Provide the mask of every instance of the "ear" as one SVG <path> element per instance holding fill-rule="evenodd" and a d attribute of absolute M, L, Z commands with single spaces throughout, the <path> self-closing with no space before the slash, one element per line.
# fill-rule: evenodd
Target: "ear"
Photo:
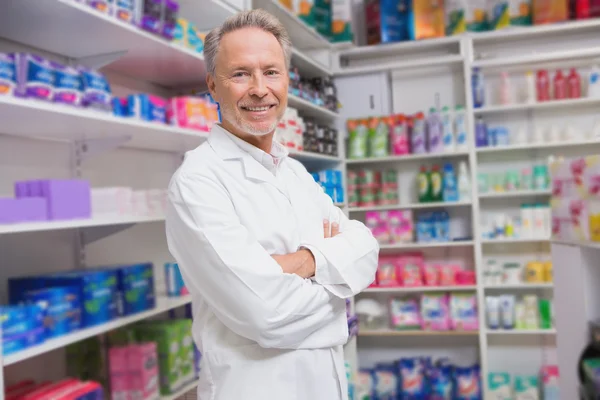
<path fill-rule="evenodd" d="M 212 74 L 207 74 L 206 79 L 207 86 L 210 93 L 213 98 L 216 102 L 217 97 L 216 96 L 216 82 Z"/>

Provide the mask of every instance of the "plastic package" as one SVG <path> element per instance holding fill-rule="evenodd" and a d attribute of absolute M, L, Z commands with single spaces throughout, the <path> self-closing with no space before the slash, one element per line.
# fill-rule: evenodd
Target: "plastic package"
<path fill-rule="evenodd" d="M 396 265 L 396 257 L 390 257 L 380 256 L 379 259 L 377 273 L 377 280 L 378 286 L 385 287 L 392 287 L 399 286 L 399 281 L 397 273 L 398 269 Z"/>
<path fill-rule="evenodd" d="M 430 264 L 423 264 L 423 282 L 425 286 L 431 286 L 436 287 L 440 285 L 439 274 L 439 266 Z"/>
<path fill-rule="evenodd" d="M 427 394 L 426 380 L 423 372 L 424 368 L 420 359 L 416 358 L 406 358 L 399 361 L 398 366 L 401 385 L 399 390 L 401 398 L 424 399 Z"/>
<path fill-rule="evenodd" d="M 479 366 L 473 366 L 471 367 L 455 367 L 454 372 L 456 382 L 453 400 L 482 400 L 482 394 L 480 376 L 480 370 Z"/>
<path fill-rule="evenodd" d="M 431 330 L 440 331 L 448 330 L 450 327 L 449 308 L 447 295 L 442 293 L 424 293 L 421 297 L 421 325 L 423 330 Z"/>
<path fill-rule="evenodd" d="M 378 364 L 374 370 L 375 394 L 379 400 L 395 400 L 397 399 L 396 395 L 398 386 L 397 378 L 395 374 L 395 369 L 393 365 Z"/>
<path fill-rule="evenodd" d="M 500 324 L 500 309 L 499 298 L 496 296 L 486 296 L 486 313 L 488 328 L 494 330 L 499 328 Z"/>
<path fill-rule="evenodd" d="M 479 327 L 477 312 L 477 299 L 475 293 L 461 293 L 455 292 L 450 295 L 450 325 L 453 330 L 477 330 Z"/>
<path fill-rule="evenodd" d="M 515 325 L 515 304 L 516 300 L 514 295 L 505 294 L 500 296 L 500 310 L 502 317 L 502 325 L 503 329 L 514 329 Z"/>
<path fill-rule="evenodd" d="M 515 377 L 515 400 L 540 400 L 539 393 L 539 380 L 537 376 L 519 376 L 519 375 Z"/>
<path fill-rule="evenodd" d="M 423 268 L 423 259 L 421 254 L 409 254 L 398 257 L 399 280 L 404 287 L 415 287 L 422 286 L 422 281 L 421 272 Z"/>
<path fill-rule="evenodd" d="M 397 330 L 413 330 L 421 328 L 421 320 L 418 303 L 415 299 L 390 299 L 390 306 L 391 328 Z"/>
<path fill-rule="evenodd" d="M 511 383 L 511 379 L 510 374 L 506 373 L 488 373 L 488 392 L 494 400 L 512 400 L 513 398 Z"/>

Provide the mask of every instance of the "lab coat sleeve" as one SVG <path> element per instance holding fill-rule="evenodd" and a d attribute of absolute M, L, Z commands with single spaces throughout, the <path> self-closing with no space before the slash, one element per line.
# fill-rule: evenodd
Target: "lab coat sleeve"
<path fill-rule="evenodd" d="M 323 239 L 313 242 L 301 243 L 304 247 L 308 248 L 314 255 L 316 263 L 315 281 L 321 284 L 337 296 L 343 298 L 351 297 L 359 293 L 367 287 L 374 281 L 378 263 L 379 245 L 369 229 L 361 221 L 351 220 L 343 213 L 341 209 L 334 205 L 331 199 L 306 171 L 305 173 L 308 178 L 306 182 L 316 199 L 324 215 L 324 219 L 328 219 L 331 223 L 336 222 L 340 224 L 340 233 L 335 237 Z"/>
<path fill-rule="evenodd" d="M 267 348 L 297 349 L 328 348 L 347 342 L 348 332 L 344 300 L 338 298 L 318 284 L 295 275 L 284 273 L 279 265 L 255 239 L 240 222 L 226 189 L 214 178 L 201 176 L 179 176 L 170 184 L 166 224 L 168 246 L 181 268 L 186 285 L 192 295 L 200 295 L 209 305 L 217 317 L 231 330 Z"/>

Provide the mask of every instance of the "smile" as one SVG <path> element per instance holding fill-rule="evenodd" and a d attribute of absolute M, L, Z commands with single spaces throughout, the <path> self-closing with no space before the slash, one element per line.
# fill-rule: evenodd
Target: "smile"
<path fill-rule="evenodd" d="M 246 111 L 257 112 L 258 112 L 266 111 L 276 106 L 274 105 L 265 105 L 267 106 L 253 107 L 248 107 L 242 106 L 241 108 Z"/>

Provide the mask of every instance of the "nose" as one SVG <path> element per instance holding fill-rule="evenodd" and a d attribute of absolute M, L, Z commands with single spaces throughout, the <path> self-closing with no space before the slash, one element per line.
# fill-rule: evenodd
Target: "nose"
<path fill-rule="evenodd" d="M 255 96 L 261 98 L 265 97 L 268 93 L 268 89 L 265 80 L 264 76 L 261 74 L 253 74 L 251 86 L 249 92 L 250 95 Z"/>

